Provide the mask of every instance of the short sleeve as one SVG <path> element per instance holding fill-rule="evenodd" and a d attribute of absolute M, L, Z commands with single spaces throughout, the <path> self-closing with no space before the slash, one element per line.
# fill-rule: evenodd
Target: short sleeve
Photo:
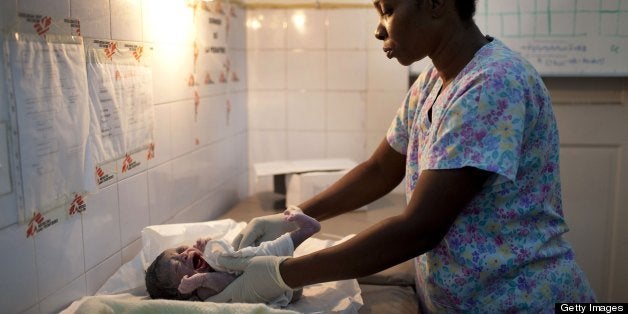
<path fill-rule="evenodd" d="M 392 148 L 399 153 L 405 155 L 407 152 L 408 145 L 409 131 L 407 122 L 406 118 L 407 114 L 407 102 L 404 101 L 404 105 L 399 108 L 396 115 L 393 119 L 389 128 L 386 135 L 387 141 Z"/>
<path fill-rule="evenodd" d="M 509 180 L 515 182 L 523 137 L 525 106 L 521 93 L 517 94 L 507 93 L 508 89 L 504 89 L 496 86 L 504 86 L 505 78 L 502 81 L 494 84 L 490 81 L 477 83 L 466 89 L 464 93 L 454 98 L 442 114 L 437 126 L 437 130 L 428 153 L 424 155 L 422 159 L 423 169 L 455 169 L 469 166 L 495 173 Z"/>

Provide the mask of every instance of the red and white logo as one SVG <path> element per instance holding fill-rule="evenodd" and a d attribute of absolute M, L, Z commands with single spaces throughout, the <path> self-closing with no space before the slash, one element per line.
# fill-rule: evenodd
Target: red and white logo
<path fill-rule="evenodd" d="M 113 55 L 116 53 L 117 49 L 117 43 L 113 42 L 110 42 L 106 48 L 104 48 L 105 56 L 107 59 L 112 60 Z"/>
<path fill-rule="evenodd" d="M 98 165 L 95 169 L 96 177 L 96 181 L 98 185 L 101 185 L 115 178 L 115 176 L 109 173 L 107 173 L 99 166 Z"/>
<path fill-rule="evenodd" d="M 134 58 L 135 58 L 138 63 L 141 61 L 141 58 L 143 54 L 143 46 L 138 46 L 133 53 Z"/>
<path fill-rule="evenodd" d="M 55 224 L 59 221 L 58 218 L 52 219 L 44 217 L 42 213 L 35 212 L 32 217 L 28 224 L 28 227 L 26 233 L 27 238 L 31 237 L 45 229 Z"/>
<path fill-rule="evenodd" d="M 135 160 L 128 154 L 126 154 L 124 159 L 123 162 L 122 169 L 122 173 L 129 171 L 134 168 L 141 165 L 141 163 Z"/>
<path fill-rule="evenodd" d="M 126 171 L 130 170 L 129 166 L 133 163 L 133 160 L 129 154 L 126 154 L 124 161 L 123 160 L 122 173 L 128 172 Z"/>
<path fill-rule="evenodd" d="M 52 18 L 48 16 L 44 16 L 37 22 L 33 25 L 38 35 L 45 37 L 45 35 L 50 29 L 50 27 L 52 23 Z"/>
<path fill-rule="evenodd" d="M 72 202 L 68 210 L 69 215 L 71 216 L 82 212 L 86 210 L 86 205 L 84 201 L 82 196 L 75 194 L 74 200 Z"/>
<path fill-rule="evenodd" d="M 35 235 L 38 231 L 38 226 L 44 222 L 44 216 L 40 213 L 34 213 L 33 216 L 29 222 L 27 230 L 27 238 Z"/>

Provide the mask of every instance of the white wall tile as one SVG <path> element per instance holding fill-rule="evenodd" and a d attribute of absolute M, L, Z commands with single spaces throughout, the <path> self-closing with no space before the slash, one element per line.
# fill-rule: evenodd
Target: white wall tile
<path fill-rule="evenodd" d="M 370 131 L 381 131 L 386 132 L 403 101 L 404 96 L 404 92 L 400 91 L 369 91 L 367 94 L 367 111 L 366 109 L 367 121 L 366 128 Z"/>
<path fill-rule="evenodd" d="M 90 1 L 76 0 L 71 0 L 71 17 L 79 19 L 81 36 L 87 37 L 107 39 L 111 38 L 110 15 L 110 4 L 109 0 L 94 0 Z"/>
<path fill-rule="evenodd" d="M 111 20 L 111 38 L 115 40 L 143 41 L 143 33 L 142 28 L 143 28 L 141 0 L 110 0 Z"/>
<path fill-rule="evenodd" d="M 81 276 L 77 278 L 68 284 L 40 302 L 40 313 L 57 313 L 66 308 L 75 300 L 80 298 L 86 295 L 85 276 L 81 275 Z"/>
<path fill-rule="evenodd" d="M 215 95 L 201 99 L 200 105 L 198 109 L 198 113 L 196 126 L 196 136 L 200 141 L 200 145 L 204 145 L 226 137 L 234 126 L 232 125 L 233 105 L 229 99 L 224 95 Z"/>
<path fill-rule="evenodd" d="M 17 0 L 12 0 L 8 1 L 0 1 L 0 29 L 4 29 L 14 24 L 16 20 L 17 14 L 16 15 L 17 9 Z M 4 73 L 1 67 L 0 66 L 0 70 Z M 0 91 L 2 91 L 2 87 L 0 87 Z"/>
<path fill-rule="evenodd" d="M 161 224 L 174 215 L 175 211 L 172 205 L 171 197 L 173 188 L 172 181 L 172 162 L 167 162 L 159 166 L 148 170 L 148 185 L 149 205 L 150 221 L 150 225 Z"/>
<path fill-rule="evenodd" d="M 286 112 L 285 93 L 280 91 L 249 91 L 249 101 L 248 105 L 249 129 L 254 130 L 261 130 L 284 129 L 286 125 Z"/>
<path fill-rule="evenodd" d="M 362 50 L 366 50 L 366 31 L 364 26 L 366 22 L 366 10 L 358 9 L 353 10 L 328 10 L 327 17 L 328 17 L 329 25 L 327 32 L 327 48 L 331 50 L 343 49 Z"/>
<path fill-rule="evenodd" d="M 163 163 L 171 159 L 172 155 L 171 134 L 171 104 L 163 104 L 154 106 L 155 116 L 153 136 L 153 142 L 155 146 L 154 157 L 147 162 L 149 168 L 150 168 Z"/>
<path fill-rule="evenodd" d="M 193 8 L 188 7 L 185 1 L 159 0 L 142 0 L 142 15 L 143 19 L 142 28 L 143 40 L 147 42 L 179 44 L 191 44 L 194 38 L 193 25 L 194 18 L 193 13 Z"/>
<path fill-rule="evenodd" d="M 80 217 L 72 217 L 67 220 L 56 224 L 38 233 L 35 238 L 35 246 L 39 291 L 40 298 L 45 298 L 65 286 L 84 273 L 84 260 L 83 247 L 82 224 Z"/>
<path fill-rule="evenodd" d="M 194 53 L 192 44 L 178 44 L 158 43 L 154 45 L 154 53 L 152 63 L 153 89 L 153 100 L 155 104 L 159 104 L 168 103 L 184 99 L 193 99 L 194 95 L 194 89 L 188 86 L 188 78 L 193 72 Z"/>
<path fill-rule="evenodd" d="M 0 210 L 0 229 L 18 222 L 18 213 L 15 195 L 15 193 L 11 193 L 0 196 L 0 208 L 3 208 L 5 210 Z"/>
<path fill-rule="evenodd" d="M 363 131 L 365 129 L 366 119 L 366 98 L 363 92 L 327 92 L 327 107 L 326 111 L 327 119 L 327 129 L 332 131 L 345 130 Z"/>
<path fill-rule="evenodd" d="M 47 1 L 35 0 L 17 0 L 17 7 L 19 12 L 35 13 L 38 14 L 47 15 L 56 18 L 65 18 L 70 16 L 70 0 L 51 0 Z"/>
<path fill-rule="evenodd" d="M 180 156 L 193 150 L 196 145 L 196 128 L 194 108 L 194 101 L 181 101 L 170 104 L 171 110 L 171 141 L 172 157 Z"/>
<path fill-rule="evenodd" d="M 0 269 L 0 301 L 3 311 L 10 313 L 15 313 L 23 311 L 37 302 L 37 285 L 34 244 L 32 238 L 26 238 L 25 226 L 19 226 L 16 224 L 0 230 L 0 250 L 4 252 L 2 266 Z"/>
<path fill-rule="evenodd" d="M 132 242 L 128 245 L 123 248 L 121 252 L 122 258 L 122 264 L 124 264 L 130 261 L 131 260 L 141 251 L 142 247 L 142 243 L 141 238 Z"/>
<path fill-rule="evenodd" d="M 287 152 L 289 160 L 325 158 L 326 156 L 326 137 L 324 132 L 302 131 L 288 131 L 288 147 Z"/>
<path fill-rule="evenodd" d="M 85 269 L 90 269 L 110 256 L 121 249 L 120 226 L 120 213 L 118 205 L 118 185 L 114 184 L 100 190 L 96 193 L 88 195 L 85 200 L 87 210 L 82 214 L 83 226 L 84 229 L 83 236 L 85 263 Z"/>
<path fill-rule="evenodd" d="M 349 158 L 359 163 L 366 159 L 366 136 L 364 132 L 328 132 L 326 140 L 327 150 L 327 158 Z"/>
<path fill-rule="evenodd" d="M 374 51 L 368 51 L 367 79 L 368 83 L 367 87 L 370 90 L 395 90 L 395 91 L 408 89 L 408 77 L 409 76 L 408 67 L 400 65 L 396 59 L 388 59 L 383 51 L 372 50 Z"/>
<path fill-rule="evenodd" d="M 247 55 L 248 84 L 249 90 L 254 90 L 282 89 L 286 87 L 285 68 L 285 51 L 279 50 L 281 51 L 249 51 Z"/>
<path fill-rule="evenodd" d="M 330 90 L 365 90 L 366 88 L 367 73 L 366 50 L 360 51 L 327 51 L 327 88 Z"/>
<path fill-rule="evenodd" d="M 172 182 L 172 206 L 178 211 L 188 206 L 195 201 L 196 192 L 199 187 L 200 179 L 200 175 L 198 169 L 197 159 L 194 153 L 189 153 L 173 160 L 172 165 L 173 169 Z"/>
<path fill-rule="evenodd" d="M 229 59 L 231 63 L 231 73 L 229 79 L 229 92 L 238 92 L 245 91 L 247 87 L 248 72 L 247 71 L 247 56 L 246 51 L 242 50 L 231 50 L 229 53 L 230 56 Z"/>
<path fill-rule="evenodd" d="M 323 90 L 326 86 L 326 53 L 323 51 L 313 51 L 313 52 L 299 50 L 301 51 L 291 51 L 286 53 L 286 88 L 292 90 Z"/>
<path fill-rule="evenodd" d="M 324 49 L 326 46 L 326 33 L 327 29 L 326 22 L 326 18 L 327 14 L 325 10 L 311 9 L 302 10 L 287 10 L 286 14 L 288 22 L 286 32 L 286 48 L 291 49 Z"/>
<path fill-rule="evenodd" d="M 286 95 L 287 121 L 287 126 L 288 130 L 325 130 L 327 125 L 326 118 L 326 93 L 322 91 L 288 91 Z"/>
<path fill-rule="evenodd" d="M 229 28 L 227 33 L 228 39 L 228 44 L 229 48 L 241 49 L 245 49 L 247 41 L 246 40 L 246 11 L 235 4 L 230 4 L 229 21 Z"/>
<path fill-rule="evenodd" d="M 121 267 L 122 263 L 121 252 L 119 251 L 114 254 L 86 272 L 85 278 L 86 284 L 86 295 L 94 295 L 98 290 L 106 281 L 112 275 Z"/>
<path fill-rule="evenodd" d="M 247 35 L 247 47 L 254 50 L 259 49 L 283 49 L 285 46 L 285 30 L 288 24 L 286 18 L 285 10 L 279 9 L 261 9 L 257 10 L 247 10 L 247 24 L 249 28 Z M 254 24 L 260 27 L 253 27 Z"/>
<path fill-rule="evenodd" d="M 375 37 L 375 31 L 379 22 L 379 16 L 374 8 L 370 10 L 367 10 L 366 14 L 365 23 L 366 36 L 367 50 L 374 50 L 383 51 L 383 42 Z"/>
<path fill-rule="evenodd" d="M 118 182 L 118 191 L 120 215 L 120 235 L 122 246 L 125 246 L 140 237 L 140 233 L 141 229 L 149 224 L 148 195 L 147 176 L 146 172 L 144 172 Z"/>
<path fill-rule="evenodd" d="M 280 160 L 284 160 L 287 158 L 286 135 L 285 131 L 251 131 L 249 135 L 249 153 L 252 161 L 258 162 L 262 162 Z"/>
<path fill-rule="evenodd" d="M 242 133 L 247 131 L 248 125 L 248 116 L 249 118 L 247 101 L 248 99 L 248 92 L 238 92 L 229 94 L 228 98 L 230 102 L 231 106 L 231 113 L 230 122 L 233 126 L 233 134 L 237 134 Z"/>

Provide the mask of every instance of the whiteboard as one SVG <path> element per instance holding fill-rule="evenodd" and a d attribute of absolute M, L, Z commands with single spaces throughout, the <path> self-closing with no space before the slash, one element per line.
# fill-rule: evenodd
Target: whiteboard
<path fill-rule="evenodd" d="M 484 33 L 500 39 L 511 48 L 519 52 L 536 67 L 543 76 L 628 76 L 628 0 L 479 0 L 475 19 L 476 23 Z"/>

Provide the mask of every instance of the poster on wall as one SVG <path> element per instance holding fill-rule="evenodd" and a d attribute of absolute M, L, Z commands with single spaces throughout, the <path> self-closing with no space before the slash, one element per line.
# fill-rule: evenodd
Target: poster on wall
<path fill-rule="evenodd" d="M 35 33 L 13 33 L 4 43 L 4 49 L 10 100 L 12 125 L 11 132 L 13 175 L 16 194 L 19 222 L 28 224 L 27 236 L 31 236 L 65 218 L 86 209 L 82 198 L 85 192 L 85 156 L 89 125 L 89 113 L 85 59 L 82 37 L 77 36 L 52 34 L 40 31 Z M 51 29 L 50 25 L 46 24 L 46 30 Z"/>
<path fill-rule="evenodd" d="M 154 117 L 151 63 L 153 48 L 142 43 L 93 39 L 89 39 L 85 46 L 87 58 L 87 72 L 89 91 L 89 102 L 91 109 L 88 161 L 93 170 L 87 173 L 88 181 L 95 183 L 99 188 L 112 184 L 134 169 L 138 170 L 141 165 L 150 159 L 152 150 Z"/>

